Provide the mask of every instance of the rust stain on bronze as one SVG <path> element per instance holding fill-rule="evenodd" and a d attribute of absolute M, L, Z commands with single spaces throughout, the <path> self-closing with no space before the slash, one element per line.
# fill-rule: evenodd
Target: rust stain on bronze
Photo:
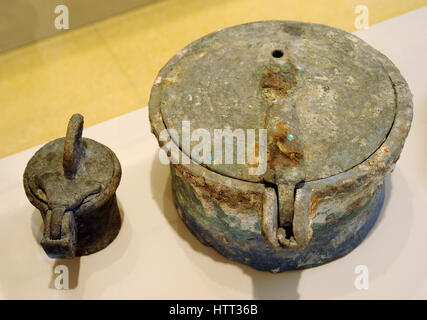
<path fill-rule="evenodd" d="M 205 198 L 208 199 L 214 200 L 226 205 L 231 208 L 241 208 L 247 210 L 253 209 L 260 212 L 263 204 L 258 201 L 258 194 L 255 192 L 249 191 L 242 193 L 231 187 L 224 185 L 216 184 L 203 177 L 194 175 L 185 165 L 178 164 L 180 173 L 187 182 L 202 193 Z"/>
<path fill-rule="evenodd" d="M 318 205 L 319 201 L 323 199 L 323 197 L 316 195 L 314 195 L 311 200 L 310 219 L 311 218 L 312 218 L 318 207 Z"/>
<path fill-rule="evenodd" d="M 392 169 L 400 153 L 412 119 L 412 97 L 405 81 L 389 60 L 365 43 L 342 31 L 324 26 L 288 21 L 268 21 L 237 26 L 217 32 L 193 43 L 177 54 L 160 73 L 152 92 L 149 105 L 152 130 L 157 138 L 164 129 L 179 128 L 180 121 L 190 119 L 194 128 L 206 128 L 212 130 L 226 126 L 233 130 L 238 128 L 267 129 L 267 170 L 258 176 L 252 176 L 247 168 L 255 167 L 253 155 L 248 155 L 249 163 L 228 165 L 210 164 L 172 164 L 172 182 L 175 203 L 182 219 L 199 240 L 229 258 L 260 270 L 278 272 L 315 266 L 338 258 L 354 249 L 366 235 L 377 218 L 384 200 L 383 179 Z M 347 86 L 350 82 L 358 85 L 360 90 Z M 358 110 L 354 112 L 354 101 L 359 101 Z M 364 65 L 364 73 L 357 69 L 357 65 Z M 296 246 L 288 239 L 294 235 Z M 260 141 L 259 153 L 264 150 Z M 157 84 L 166 81 L 163 88 Z M 176 66 L 183 68 L 178 73 Z M 183 150 L 182 143 L 176 143 Z"/>
<path fill-rule="evenodd" d="M 255 143 L 255 145 L 253 159 L 259 159 L 259 144 L 257 143 Z M 259 160 L 253 163 L 252 162 L 254 161 L 250 161 L 249 166 L 251 168 L 257 168 L 259 165 Z"/>
<path fill-rule="evenodd" d="M 288 64 L 289 67 L 284 70 L 278 70 L 275 68 L 269 68 L 266 73 L 262 76 L 260 85 L 262 89 L 266 89 L 270 91 L 275 95 L 280 97 L 281 96 L 287 96 L 290 89 L 292 89 L 296 84 L 296 79 L 295 75 L 297 70 L 293 64 Z"/>
<path fill-rule="evenodd" d="M 276 131 L 274 131 L 270 138 L 271 142 L 269 145 L 268 160 L 271 160 L 273 165 L 283 166 L 294 165 L 299 165 L 303 159 L 304 156 L 302 151 L 299 148 L 295 138 L 291 142 L 288 138 L 289 134 L 292 134 L 291 129 L 282 122 L 280 122 Z"/>

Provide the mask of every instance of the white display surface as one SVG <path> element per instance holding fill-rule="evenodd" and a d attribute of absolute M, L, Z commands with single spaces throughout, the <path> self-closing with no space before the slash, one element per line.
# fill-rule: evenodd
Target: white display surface
<path fill-rule="evenodd" d="M 25 195 L 22 182 L 22 175 L 27 162 L 39 147 L 30 149 L 0 160 L 0 298 L 7 299 L 250 299 L 283 299 L 292 298 L 313 299 L 427 298 L 427 47 L 427 6 L 355 33 L 388 56 L 401 71 L 414 95 L 414 118 L 412 128 L 401 156 L 391 177 L 386 179 L 386 200 L 377 223 L 360 246 L 343 258 L 316 268 L 275 274 L 260 272 L 226 259 L 212 249 L 201 244 L 190 232 L 179 218 L 173 204 L 169 167 L 159 163 L 157 141 L 151 133 L 148 118 L 148 107 L 85 129 L 84 135 L 109 146 L 120 159 L 123 171 L 122 180 L 117 192 L 124 219 L 120 234 L 109 247 L 95 254 L 77 259 L 57 261 L 48 258 L 39 244 L 42 222 L 39 212 L 30 204 Z M 70 290 L 58 290 L 54 288 L 54 267 L 60 264 L 67 265 L 70 271 Z M 359 265 L 367 266 L 369 273 L 369 289 L 357 290 L 354 284 L 357 275 L 354 269 Z M 64 135 L 68 119 L 64 119 Z"/>

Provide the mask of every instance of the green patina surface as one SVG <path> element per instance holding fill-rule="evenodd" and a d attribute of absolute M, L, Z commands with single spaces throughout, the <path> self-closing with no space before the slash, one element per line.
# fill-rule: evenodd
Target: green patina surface
<path fill-rule="evenodd" d="M 211 199 L 212 206 L 208 209 L 204 207 L 196 194 L 194 187 L 181 178 L 175 169 L 172 169 L 172 186 L 174 193 L 174 200 L 181 217 L 185 223 L 197 238 L 203 243 L 214 248 L 227 257 L 235 261 L 247 264 L 257 269 L 264 271 L 279 272 L 296 269 L 302 269 L 325 263 L 338 258 L 348 253 L 360 244 L 375 222 L 380 212 L 384 199 L 384 188 L 380 189 L 362 206 L 344 216 L 340 216 L 332 222 L 312 224 L 315 233 L 308 246 L 304 248 L 273 248 L 266 243 L 261 231 L 259 221 L 255 230 L 244 230 L 238 227 L 231 226 L 230 222 L 235 222 L 236 218 L 222 210 L 215 200 Z"/>
<path fill-rule="evenodd" d="M 347 170 L 369 157 L 385 139 L 395 117 L 395 95 L 391 81 L 378 58 L 378 53 L 355 36 L 324 26 L 293 22 L 275 22 L 249 23 L 209 35 L 187 47 L 170 67 L 162 73 L 160 82 L 162 99 L 161 112 L 166 126 L 181 131 L 181 120 L 190 120 L 192 129 L 204 128 L 210 131 L 212 138 L 214 128 L 247 129 L 267 128 L 270 136 L 292 134 L 294 138 L 289 153 L 298 141 L 298 151 L 303 161 L 299 179 L 309 181 L 328 177 Z M 253 177 L 248 174 L 247 164 L 220 165 L 206 164 L 208 168 L 222 174 L 240 179 L 275 182 L 273 174 L 269 173 L 264 176 Z M 272 171 L 288 162 L 286 145 L 277 155 L 269 158 L 269 167 Z M 182 143 L 182 138 L 178 143 L 186 154 L 191 154 Z M 274 49 L 284 54 L 278 58 L 273 56 Z M 288 32 L 292 29 L 300 32 Z M 270 148 L 270 153 L 276 152 Z"/>
<path fill-rule="evenodd" d="M 197 163 L 172 165 L 173 187 L 176 205 L 185 223 L 202 242 L 213 247 L 225 256 L 258 269 L 276 272 L 313 266 L 335 259 L 349 252 L 361 242 L 375 222 L 384 200 L 383 178 L 391 172 L 400 155 L 412 121 L 412 96 L 406 82 L 390 60 L 356 36 L 327 26 L 291 21 L 262 21 L 224 29 L 193 42 L 173 57 L 159 73 L 152 90 L 149 107 L 152 130 L 157 138 L 164 129 L 176 129 L 179 135 L 173 139 L 185 159 L 198 141 L 183 144 L 181 125 L 183 120 L 190 120 L 191 131 L 200 128 L 206 129 L 214 140 L 214 129 L 267 129 L 267 170 L 259 175 L 251 175 L 251 162 L 240 164 Z M 215 158 L 212 150 L 209 159 Z"/>

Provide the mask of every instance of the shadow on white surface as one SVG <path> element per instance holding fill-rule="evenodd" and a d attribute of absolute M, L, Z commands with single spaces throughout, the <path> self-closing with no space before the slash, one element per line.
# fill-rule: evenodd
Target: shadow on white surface
<path fill-rule="evenodd" d="M 77 257 L 72 259 L 50 259 L 46 256 L 52 264 L 51 271 L 51 278 L 47 280 L 46 284 L 48 288 L 59 292 L 55 286 L 55 281 L 59 274 L 55 272 L 56 267 L 62 265 L 68 268 L 69 275 L 68 282 L 69 290 L 60 292 L 67 295 L 66 298 L 81 299 L 85 298 L 85 284 L 93 274 L 98 272 L 101 268 L 87 268 L 90 272 L 81 273 L 80 270 L 87 258 L 97 260 L 96 266 L 103 266 L 107 267 L 112 265 L 119 260 L 128 247 L 131 238 L 129 224 L 126 222 L 123 208 L 118 198 L 117 199 L 118 205 L 122 223 L 121 229 L 117 237 L 104 249 L 90 256 Z M 43 220 L 39 211 L 35 209 L 31 217 L 31 227 L 34 240 L 40 248 L 40 251 L 44 252 L 40 245 L 42 238 L 44 227 Z M 105 278 L 104 282 L 105 288 L 120 280 L 120 275 L 118 272 L 117 276 Z M 100 293 L 93 293 L 94 286 L 91 286 L 91 293 L 92 297 L 101 297 L 102 287 L 99 287 Z M 125 233 L 125 237 L 119 237 L 123 232 L 125 222 L 126 224 Z M 114 249 L 109 247 L 115 245 Z M 124 272 L 122 275 L 126 275 Z"/>
<path fill-rule="evenodd" d="M 69 272 L 69 277 L 68 281 L 69 289 L 73 289 L 77 288 L 79 280 L 80 263 L 81 259 L 80 257 L 77 257 L 73 259 L 61 259 L 51 260 L 55 262 L 52 267 L 51 278 L 47 288 L 51 289 L 55 289 L 55 279 L 59 276 L 55 272 L 56 267 L 62 265 L 67 267 Z M 40 212 L 35 208 L 31 216 L 31 226 L 33 237 L 37 244 L 40 244 L 43 236 L 44 225 L 42 217 Z"/>
<path fill-rule="evenodd" d="M 315 268 L 305 270 L 300 283 L 300 290 L 305 293 L 301 298 L 308 299 L 335 298 L 360 298 L 364 299 L 371 298 L 384 298 L 385 296 L 379 293 L 384 286 L 384 278 L 388 276 L 389 272 L 395 268 L 410 239 L 413 226 L 414 211 L 413 206 L 413 196 L 406 180 L 398 168 L 386 180 L 386 190 L 385 201 L 377 221 L 361 244 L 344 257 Z M 359 264 L 367 267 L 369 271 L 369 290 L 357 290 L 354 283 L 357 276 L 355 269 Z M 403 280 L 407 274 L 401 274 Z"/>
<path fill-rule="evenodd" d="M 386 194 L 384 204 L 376 223 L 360 246 L 346 256 L 340 259 L 315 268 L 274 274 L 255 270 L 245 265 L 230 260 L 222 256 L 215 250 L 200 243 L 197 239 L 179 218 L 173 203 L 169 167 L 161 164 L 156 156 L 152 163 L 151 184 L 154 198 L 171 227 L 189 246 L 181 246 L 192 262 L 211 280 L 223 286 L 242 293 L 246 291 L 242 284 L 244 280 L 234 278 L 230 275 L 225 274 L 230 267 L 240 269 L 243 274 L 250 277 L 252 284 L 252 297 L 256 299 L 297 299 L 301 297 L 298 291 L 301 277 L 311 279 L 313 285 L 311 289 L 303 288 L 307 295 L 301 298 L 342 297 L 357 291 L 353 284 L 355 265 L 368 265 L 370 272 L 370 279 L 371 287 L 375 287 L 375 280 L 385 275 L 404 249 L 410 235 L 413 217 L 412 194 L 407 182 L 399 169 L 398 169 L 385 179 L 386 187 Z M 207 257 L 215 262 L 214 264 L 205 262 Z M 394 185 L 398 185 L 399 194 L 396 194 Z M 336 279 L 331 286 L 331 277 Z M 384 237 L 385 232 L 390 237 Z M 218 272 L 223 268 L 225 272 Z"/>
<path fill-rule="evenodd" d="M 33 236 L 35 240 L 38 244 L 41 242 L 43 235 L 44 225 L 42 217 L 40 212 L 36 209 L 34 209 L 32 214 L 31 217 L 31 228 Z"/>
<path fill-rule="evenodd" d="M 58 259 L 54 260 L 54 265 L 53 263 L 51 274 L 51 278 L 47 288 L 51 289 L 55 289 L 55 281 L 59 275 L 55 271 L 58 266 L 66 266 L 68 269 L 68 286 L 70 290 L 77 289 L 79 282 L 80 267 L 81 261 L 81 257 L 77 257 L 72 259 Z"/>
<path fill-rule="evenodd" d="M 258 271 L 247 266 L 233 261 L 226 258 L 210 247 L 203 245 L 191 232 L 182 221 L 179 217 L 173 202 L 171 183 L 171 176 L 169 167 L 160 163 L 156 154 L 153 161 L 151 176 L 151 184 L 154 198 L 169 224 L 175 231 L 190 247 L 190 249 L 183 247 L 183 249 L 192 261 L 199 266 L 199 270 L 212 280 L 221 285 L 237 291 L 244 290 L 239 287 L 240 281 L 235 281 L 225 274 L 218 271 L 219 265 L 210 263 L 206 263 L 206 260 L 200 258 L 200 254 L 209 258 L 219 264 L 237 267 L 246 275 L 250 277 L 252 281 L 252 295 L 254 299 L 299 299 L 298 282 L 302 271 L 295 271 L 278 274 Z M 197 292 L 193 298 L 197 298 Z"/>

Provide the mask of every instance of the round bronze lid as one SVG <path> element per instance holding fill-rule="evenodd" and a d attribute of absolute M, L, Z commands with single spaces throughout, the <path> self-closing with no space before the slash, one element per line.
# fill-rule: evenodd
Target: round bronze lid
<path fill-rule="evenodd" d="M 103 205 L 108 199 L 112 197 L 120 182 L 121 172 L 120 164 L 114 153 L 107 147 L 93 140 L 86 138 L 82 138 L 83 116 L 76 114 L 71 119 L 68 126 L 66 137 L 57 139 L 48 143 L 35 153 L 26 167 L 24 175 L 24 185 L 26 193 L 31 202 L 41 211 L 52 210 L 60 208 L 64 211 L 71 210 L 81 213 L 90 211 Z"/>
<path fill-rule="evenodd" d="M 392 127 L 396 114 L 396 93 L 390 74 L 389 60 L 356 36 L 327 26 L 289 21 L 265 21 L 236 26 L 213 33 L 192 43 L 172 58 L 160 72 L 154 86 L 150 100 L 150 117 L 157 109 L 166 129 L 177 129 L 178 137 L 172 137 L 183 152 L 189 156 L 193 147 L 198 144 L 199 140 L 183 143 L 182 120 L 189 120 L 191 131 L 201 128 L 209 130 L 212 146 L 211 163 L 201 163 L 207 168 L 223 175 L 249 181 L 264 181 L 281 184 L 315 180 L 330 177 L 350 169 L 364 161 L 382 145 Z M 214 160 L 215 129 L 245 130 L 267 128 L 268 143 L 267 156 L 268 170 L 262 175 L 250 175 L 250 163 L 216 164 Z"/>

